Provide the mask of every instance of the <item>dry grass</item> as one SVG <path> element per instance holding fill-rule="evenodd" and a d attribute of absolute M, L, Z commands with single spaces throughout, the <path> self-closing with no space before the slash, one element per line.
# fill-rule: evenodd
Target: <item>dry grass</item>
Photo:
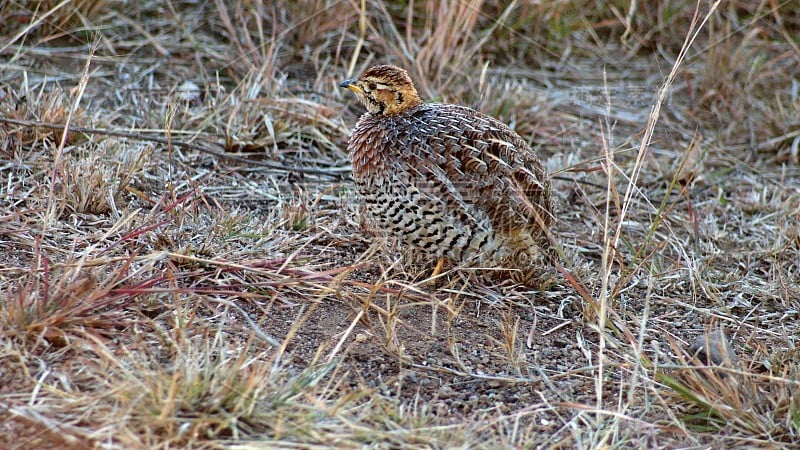
<path fill-rule="evenodd" d="M 714 447 L 787 448 L 800 445 L 800 255 L 800 41 L 800 10 L 793 1 L 688 2 L 609 2 L 304 0 L 292 2 L 41 2 L 11 0 L 0 5 L 0 371 L 0 448 L 353 448 Z M 435 280 L 362 222 L 348 176 L 347 136 L 361 110 L 336 83 L 379 61 L 408 67 L 425 97 L 469 105 L 505 120 L 533 144 L 555 176 L 559 221 L 552 233 L 561 253 L 559 268 L 544 272 L 540 289 L 487 285 L 458 267 Z M 737 358 L 716 364 L 694 354 L 694 340 L 723 329 Z"/>

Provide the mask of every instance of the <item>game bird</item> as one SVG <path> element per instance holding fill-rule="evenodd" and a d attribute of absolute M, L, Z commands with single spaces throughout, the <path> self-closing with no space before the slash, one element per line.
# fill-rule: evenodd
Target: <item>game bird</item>
<path fill-rule="evenodd" d="M 528 279 L 542 262 L 554 256 L 546 231 L 554 222 L 550 179 L 540 160 L 525 140 L 508 126 L 496 119 L 469 108 L 451 104 L 422 102 L 408 73 L 403 69 L 389 65 L 378 65 L 367 70 L 357 78 L 344 81 L 338 86 L 351 90 L 368 111 L 357 121 L 348 144 L 357 191 L 363 199 L 368 218 L 380 230 L 437 263 L 433 275 L 438 275 L 447 261 L 504 271 L 514 280 Z"/>

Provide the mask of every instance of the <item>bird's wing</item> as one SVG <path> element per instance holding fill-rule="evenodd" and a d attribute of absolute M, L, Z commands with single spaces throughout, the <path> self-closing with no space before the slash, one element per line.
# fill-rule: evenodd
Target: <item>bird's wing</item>
<path fill-rule="evenodd" d="M 490 218 L 495 229 L 547 226 L 553 222 L 549 179 L 539 159 L 523 139 L 503 123 L 468 108 L 450 105 L 441 105 L 431 110 L 432 114 L 420 118 L 426 128 L 425 133 L 418 133 L 418 142 L 411 142 L 412 165 L 423 179 L 446 188 L 450 202 L 465 211 L 482 211 Z"/>

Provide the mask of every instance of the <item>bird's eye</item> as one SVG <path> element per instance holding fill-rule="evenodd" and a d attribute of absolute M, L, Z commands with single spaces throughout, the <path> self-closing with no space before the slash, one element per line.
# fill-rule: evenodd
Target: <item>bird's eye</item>
<path fill-rule="evenodd" d="M 372 82 L 370 84 L 369 82 L 368 88 L 371 90 L 376 90 L 377 88 L 377 87 L 376 83 Z"/>

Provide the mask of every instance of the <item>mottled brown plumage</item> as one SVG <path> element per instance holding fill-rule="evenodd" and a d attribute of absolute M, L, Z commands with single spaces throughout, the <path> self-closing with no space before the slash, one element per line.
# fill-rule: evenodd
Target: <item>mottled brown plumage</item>
<path fill-rule="evenodd" d="M 529 272 L 542 254 L 550 254 L 548 241 L 543 230 L 554 222 L 549 178 L 537 156 L 520 136 L 500 121 L 466 107 L 437 103 L 422 103 L 406 70 L 382 64 L 369 69 L 358 78 L 342 82 L 340 86 L 352 90 L 367 110 L 355 126 L 348 146 L 358 192 L 364 197 L 368 216 L 382 231 L 399 238 L 401 242 L 433 257 Z"/>

